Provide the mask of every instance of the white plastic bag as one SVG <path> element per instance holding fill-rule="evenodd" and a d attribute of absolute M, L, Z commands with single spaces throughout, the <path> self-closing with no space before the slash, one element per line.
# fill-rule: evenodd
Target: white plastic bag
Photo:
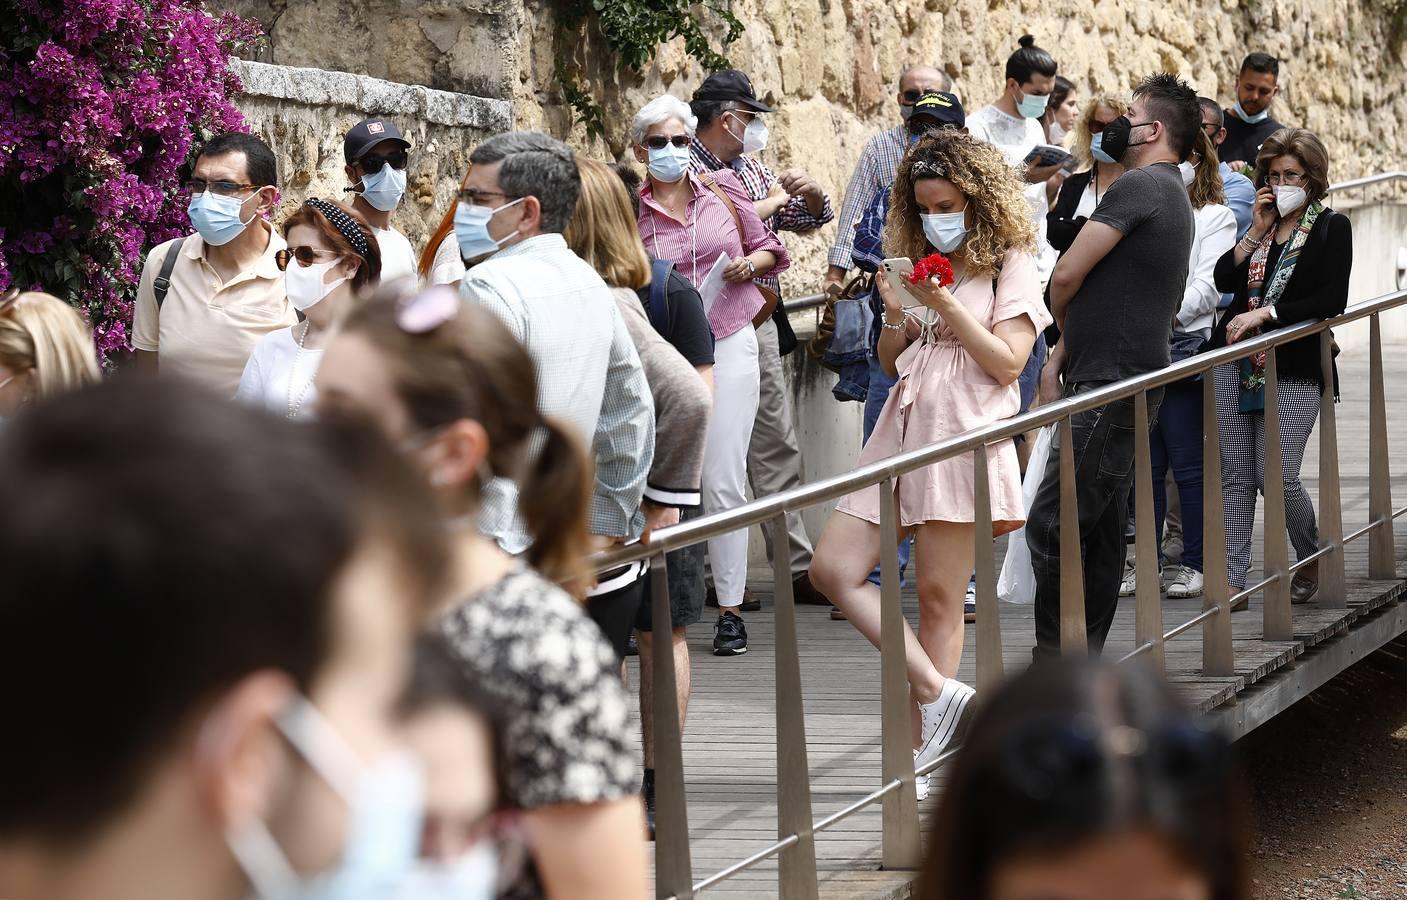
<path fill-rule="evenodd" d="M 1036 587 L 1030 552 L 1023 527 L 1010 534 L 1006 554 L 997 584 L 997 592 L 1000 600 L 1014 604 L 1031 605 L 1034 601 Z M 1044 476 L 1056 425 L 1051 425 L 1041 429 L 1037 437 L 1028 464 L 1022 487 L 1023 508 L 1028 516 Z"/>

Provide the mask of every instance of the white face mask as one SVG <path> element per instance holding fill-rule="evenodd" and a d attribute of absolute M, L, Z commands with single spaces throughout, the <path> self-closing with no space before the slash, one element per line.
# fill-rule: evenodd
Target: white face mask
<path fill-rule="evenodd" d="M 730 131 L 730 135 L 739 140 L 744 154 L 754 154 L 762 151 L 767 145 L 769 136 L 768 127 L 760 117 L 755 117 L 745 125 L 743 135 L 740 140 Z M 734 121 L 742 122 L 740 117 L 733 115 Z"/>
<path fill-rule="evenodd" d="M 481 840 L 475 847 L 456 860 L 445 863 L 420 860 L 387 900 L 491 900 L 497 893 L 499 862 L 497 849 L 490 840 Z"/>
<path fill-rule="evenodd" d="M 305 311 L 316 305 L 332 291 L 350 279 L 346 276 L 328 283 L 324 283 L 325 274 L 340 262 L 340 258 L 323 263 L 317 263 L 305 267 L 295 259 L 289 261 L 288 266 L 284 273 L 286 293 L 291 304 L 299 311 Z"/>
<path fill-rule="evenodd" d="M 1282 185 L 1274 188 L 1277 209 L 1281 217 L 1287 216 L 1305 205 L 1307 198 L 1307 194 L 1304 188 L 1299 186 Z"/>
<path fill-rule="evenodd" d="M 1188 161 L 1183 161 L 1178 166 L 1184 187 L 1189 187 L 1195 179 L 1196 173 L 1196 166 Z"/>

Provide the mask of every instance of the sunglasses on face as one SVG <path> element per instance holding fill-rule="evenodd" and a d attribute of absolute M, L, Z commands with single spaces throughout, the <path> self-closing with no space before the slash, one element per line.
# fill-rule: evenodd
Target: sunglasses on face
<path fill-rule="evenodd" d="M 1111 123 L 1094 120 L 1088 123 L 1087 128 L 1088 132 L 1092 135 L 1099 134 Z"/>
<path fill-rule="evenodd" d="M 216 195 L 229 197 L 237 195 L 246 190 L 255 189 L 259 186 L 223 180 L 208 181 L 193 177 L 182 184 L 183 190 L 191 194 L 202 194 L 208 191 Z"/>
<path fill-rule="evenodd" d="M 296 259 L 301 266 L 306 267 L 314 265 L 318 260 L 336 259 L 341 255 L 336 252 L 307 246 L 297 246 L 276 251 L 275 258 L 277 268 L 281 271 L 285 271 L 292 260 Z"/>
<path fill-rule="evenodd" d="M 903 105 L 914 105 L 924 92 L 917 89 L 904 90 L 901 94 Z"/>
<path fill-rule="evenodd" d="M 677 148 L 687 148 L 690 144 L 690 139 L 688 135 L 681 134 L 668 137 L 659 135 L 647 137 L 644 143 L 647 148 L 653 150 L 659 150 L 663 149 L 667 146 L 671 145 Z"/>
<path fill-rule="evenodd" d="M 394 169 L 403 170 L 408 166 L 408 152 L 403 148 L 384 155 L 368 154 L 359 159 L 358 163 L 366 174 L 374 174 L 380 171 L 384 165 L 389 163 Z"/>

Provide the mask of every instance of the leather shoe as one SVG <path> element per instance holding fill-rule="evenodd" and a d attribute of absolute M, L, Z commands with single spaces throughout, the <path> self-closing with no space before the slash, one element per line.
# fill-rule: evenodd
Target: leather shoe
<path fill-rule="evenodd" d="M 793 592 L 794 602 L 799 605 L 811 605 L 832 606 L 831 602 L 813 585 L 808 572 L 804 572 L 793 579 Z"/>

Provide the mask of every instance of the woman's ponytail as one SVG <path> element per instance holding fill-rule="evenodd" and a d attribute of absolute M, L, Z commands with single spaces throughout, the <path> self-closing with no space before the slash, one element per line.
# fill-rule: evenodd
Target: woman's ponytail
<path fill-rule="evenodd" d="M 584 597 L 591 584 L 591 574 L 587 564 L 590 545 L 588 514 L 594 478 L 592 465 L 578 439 L 560 423 L 546 418 L 538 432 L 544 436 L 531 463 L 519 476 L 519 511 L 534 541 L 526 554 L 530 564 L 547 579 L 557 583 L 578 598 Z"/>

